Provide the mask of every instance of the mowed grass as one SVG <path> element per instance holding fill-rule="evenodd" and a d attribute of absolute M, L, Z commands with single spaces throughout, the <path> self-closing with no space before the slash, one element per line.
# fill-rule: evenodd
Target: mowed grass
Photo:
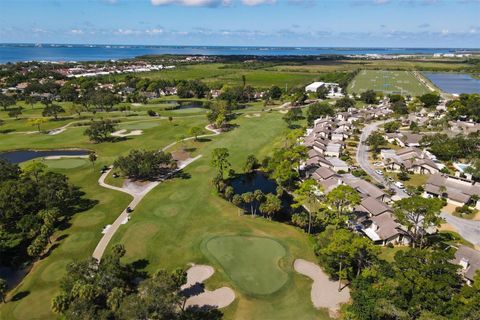
<path fill-rule="evenodd" d="M 373 90 L 378 92 L 382 92 L 386 94 L 398 94 L 414 96 L 418 96 L 429 92 L 428 88 L 417 79 L 412 72 L 406 71 L 396 71 L 362 70 L 358 74 L 349 85 L 348 90 L 352 93 L 360 93 L 369 90 Z"/>
<path fill-rule="evenodd" d="M 136 208 L 128 224 L 122 226 L 112 240 L 109 247 L 120 242 L 126 249 L 125 262 L 148 261 L 146 271 L 152 273 L 160 268 L 171 269 L 178 267 L 188 267 L 189 263 L 206 264 L 212 265 L 216 271 L 213 277 L 207 281 L 206 286 L 211 289 L 226 286 L 233 288 L 236 293 L 236 301 L 224 310 L 226 319 L 292 319 L 300 317 L 304 319 L 329 319 L 326 311 L 314 309 L 310 299 L 311 281 L 293 271 L 293 262 L 297 257 L 315 261 L 312 241 L 300 230 L 283 223 L 247 216 L 239 216 L 237 208 L 214 193 L 211 181 L 216 171 L 210 167 L 211 153 L 214 148 L 225 147 L 230 151 L 230 161 L 237 172 L 241 171 L 248 154 L 255 154 L 260 160 L 270 153 L 274 147 L 282 145 L 282 137 L 286 127 L 279 112 L 263 113 L 260 117 L 250 118 L 239 116 L 234 122 L 239 126 L 231 131 L 208 139 L 212 141 L 197 142 L 195 154 L 202 154 L 201 158 L 184 169 L 185 177 L 164 182 L 150 192 Z M 224 236 L 264 237 L 272 239 L 280 244 L 285 250 L 284 257 L 280 259 L 278 264 L 271 262 L 264 264 L 265 270 L 249 276 L 257 279 L 268 271 L 274 273 L 280 268 L 287 276 L 285 284 L 281 286 L 281 272 L 275 277 L 278 290 L 270 294 L 253 294 L 241 288 L 230 276 L 225 268 L 218 262 L 205 254 L 201 246 L 210 239 Z M 246 259 L 253 262 L 258 253 L 255 249 Z M 254 263 L 248 270 L 256 269 Z M 232 252 L 235 256 L 243 252 Z M 264 255 L 270 255 L 264 250 Z"/>
<path fill-rule="evenodd" d="M 131 196 L 100 187 L 97 183 L 99 171 L 93 169 L 91 165 L 84 160 L 82 165 L 72 161 L 80 159 L 64 159 L 60 160 L 46 160 L 49 169 L 66 174 L 72 183 L 78 186 L 86 193 L 85 197 L 98 202 L 94 207 L 89 210 L 75 214 L 70 221 L 71 225 L 68 229 L 56 232 L 53 238 L 57 239 L 53 245 L 53 249 L 50 254 L 34 264 L 33 268 L 18 286 L 8 296 L 9 301 L 12 297 L 19 297 L 17 301 L 11 301 L 0 306 L 0 319 L 22 320 L 27 319 L 53 319 L 57 318 L 50 310 L 51 300 L 59 291 L 60 280 L 65 274 L 67 264 L 75 260 L 85 259 L 89 257 L 102 236 L 101 232 L 104 226 L 112 222 L 131 200 Z M 72 168 L 74 162 L 76 168 Z M 59 167 L 69 167 L 64 169 Z"/>
<path fill-rule="evenodd" d="M 126 263 L 144 259 L 149 262 L 145 270 L 152 272 L 161 268 L 172 269 L 178 267 L 186 267 L 189 262 L 210 264 L 215 267 L 216 273 L 206 284 L 210 289 L 225 285 L 235 289 L 237 297 L 234 303 L 224 310 L 226 319 L 292 319 L 300 316 L 304 319 L 329 319 L 326 311 L 314 309 L 310 300 L 311 281 L 293 271 L 292 265 L 295 258 L 315 259 L 312 248 L 312 241 L 300 230 L 282 223 L 246 216 L 238 216 L 238 209 L 212 192 L 211 180 L 215 173 L 210 164 L 212 150 L 217 147 L 228 147 L 231 154 L 230 160 L 235 170 L 240 171 L 248 154 L 254 154 L 261 159 L 282 143 L 282 136 L 286 129 L 279 112 L 272 112 L 253 118 L 247 118 L 241 115 L 234 121 L 238 126 L 234 130 L 196 143 L 196 153 L 204 156 L 184 170 L 186 176 L 164 182 L 149 193 L 135 210 L 129 223 L 121 227 L 110 244 L 123 243 L 127 250 Z M 51 319 L 56 317 L 50 310 L 51 300 L 58 291 L 60 278 L 65 274 L 65 267 L 70 261 L 89 258 L 99 240 L 103 227 L 111 223 L 126 206 L 131 199 L 128 195 L 98 186 L 99 168 L 104 165 L 111 164 L 118 155 L 126 154 L 133 148 L 160 149 L 185 134 L 192 125 L 205 126 L 205 118 L 192 117 L 174 120 L 172 124 L 164 120 L 151 120 L 160 124 L 145 130 L 143 135 L 115 143 L 91 144 L 83 134 L 84 128 L 72 128 L 59 135 L 51 136 L 40 134 L 21 135 L 15 134 L 2 136 L 1 149 L 26 148 L 87 147 L 96 151 L 99 157 L 94 169 L 89 161 L 76 168 L 71 161 L 55 160 L 45 160 L 49 166 L 67 174 L 73 183 L 80 186 L 88 198 L 100 201 L 92 209 L 75 215 L 71 220 L 72 226 L 57 234 L 60 238 L 58 245 L 49 255 L 37 263 L 21 284 L 10 294 L 9 298 L 18 294 L 24 298 L 0 306 L 0 319 Z M 280 261 L 280 267 L 287 276 L 287 281 L 281 288 L 272 294 L 257 296 L 244 292 L 230 278 L 220 264 L 207 258 L 200 249 L 204 239 L 228 235 L 237 235 L 272 238 L 285 248 L 285 255 Z M 141 124 L 146 121 L 132 122 Z"/>
<path fill-rule="evenodd" d="M 182 66 L 172 70 L 164 70 L 160 71 L 143 73 L 137 76 L 153 79 L 180 80 L 190 80 L 194 79 L 204 81 L 208 83 L 217 83 L 220 85 L 228 84 L 229 85 L 243 85 L 242 75 L 246 76 L 247 84 L 257 87 L 269 87 L 276 85 L 283 87 L 286 85 L 290 87 L 293 86 L 305 85 L 315 80 L 319 76 L 313 72 L 281 71 L 270 68 L 260 69 L 253 69 L 228 67 L 224 64 L 218 63 L 211 63 L 209 64 L 201 64 Z M 124 76 L 116 76 L 120 78 Z"/>
<path fill-rule="evenodd" d="M 273 239 L 261 237 L 256 237 L 238 236 L 235 235 L 231 236 L 225 236 L 215 237 L 206 241 L 202 249 L 205 254 L 220 264 L 225 272 L 237 287 L 249 294 L 258 295 L 262 295 L 271 294 L 283 287 L 288 279 L 288 274 L 283 271 L 280 265 L 281 261 L 286 255 L 286 250 L 280 243 Z"/>

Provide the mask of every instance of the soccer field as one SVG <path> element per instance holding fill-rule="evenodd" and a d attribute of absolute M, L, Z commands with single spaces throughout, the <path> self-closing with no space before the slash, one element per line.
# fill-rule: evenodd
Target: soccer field
<path fill-rule="evenodd" d="M 349 93 L 360 93 L 370 89 L 378 92 L 382 92 L 386 94 L 398 94 L 414 96 L 422 95 L 429 92 L 428 88 L 419 81 L 411 71 L 390 71 L 368 70 L 361 70 L 348 87 Z"/>

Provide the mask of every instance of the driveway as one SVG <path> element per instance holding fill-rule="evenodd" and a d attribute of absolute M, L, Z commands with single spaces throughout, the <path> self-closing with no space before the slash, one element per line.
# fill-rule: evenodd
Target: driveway
<path fill-rule="evenodd" d="M 464 239 L 472 243 L 477 246 L 480 246 L 480 221 L 470 220 L 465 219 L 457 217 L 445 212 L 441 212 L 441 217 L 445 219 L 447 223 L 453 226 Z"/>
<path fill-rule="evenodd" d="M 376 170 L 368 160 L 368 147 L 365 143 L 366 139 L 370 136 L 371 133 L 377 130 L 379 126 L 392 120 L 382 120 L 370 124 L 365 127 L 361 133 L 360 140 L 356 155 L 356 160 L 360 167 L 371 177 L 376 181 L 384 185 L 385 186 L 389 185 L 384 176 L 378 174 L 374 171 Z M 395 192 L 395 196 L 401 199 L 409 196 L 405 192 L 394 185 L 390 186 Z"/>

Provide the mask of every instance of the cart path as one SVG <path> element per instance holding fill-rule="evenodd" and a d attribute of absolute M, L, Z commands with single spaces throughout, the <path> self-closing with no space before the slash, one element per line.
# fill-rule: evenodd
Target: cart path
<path fill-rule="evenodd" d="M 133 210 L 148 193 L 159 184 L 167 178 L 156 181 L 150 181 L 143 185 L 142 188 L 134 188 L 134 185 L 130 184 L 123 187 L 118 187 L 107 184 L 105 180 L 109 173 L 111 172 L 112 168 L 101 175 L 98 181 L 99 185 L 106 188 L 129 194 L 133 197 L 133 199 L 112 224 L 108 228 L 97 245 L 92 255 L 96 260 L 100 261 L 109 243 L 113 236 L 122 224 L 128 221 L 130 213 L 126 211 L 129 206 Z M 178 162 L 178 168 L 169 174 L 170 176 L 202 157 L 202 155 L 195 156 L 197 157 L 187 159 L 187 160 Z"/>

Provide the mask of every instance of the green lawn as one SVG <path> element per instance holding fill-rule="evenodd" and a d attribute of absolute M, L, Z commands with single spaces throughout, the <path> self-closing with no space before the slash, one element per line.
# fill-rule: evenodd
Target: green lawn
<path fill-rule="evenodd" d="M 235 121 L 238 126 L 233 130 L 201 142 L 195 142 L 196 153 L 204 156 L 184 169 L 186 176 L 164 182 L 149 193 L 136 208 L 129 223 L 120 227 L 110 244 L 121 243 L 125 245 L 127 252 L 125 263 L 145 259 L 148 263 L 145 271 L 152 272 L 160 268 L 187 267 L 189 262 L 210 264 L 218 271 L 206 283 L 207 287 L 229 286 L 235 290 L 237 297 L 234 303 L 224 310 L 226 319 L 291 319 L 300 317 L 304 319 L 328 319 L 328 312 L 314 309 L 310 300 L 311 281 L 293 271 L 292 265 L 295 258 L 302 258 L 315 261 L 311 241 L 302 231 L 286 224 L 248 216 L 238 216 L 238 208 L 214 194 L 211 183 L 214 171 L 210 166 L 210 154 L 215 147 L 228 147 L 231 155 L 230 160 L 235 170 L 240 171 L 248 154 L 255 154 L 260 160 L 271 152 L 274 147 L 282 144 L 282 137 L 286 127 L 279 112 L 262 113 L 260 117 L 248 118 L 240 114 Z M 112 163 L 115 158 L 135 148 L 159 149 L 175 140 L 181 135 L 188 135 L 188 129 L 194 125 L 203 127 L 207 122 L 203 116 L 174 119 L 173 123 L 158 119 L 132 121 L 132 129 L 152 123 L 159 124 L 145 129 L 143 135 L 114 143 L 91 144 L 83 134 L 84 128 L 72 128 L 59 135 L 32 134 L 28 135 L 12 134 L 2 136 L 1 150 L 20 148 L 45 148 L 76 147 L 93 149 L 99 154 L 95 170 L 87 160 L 82 166 L 72 161 L 56 160 L 45 161 L 52 167 L 67 174 L 73 183 L 82 187 L 88 198 L 98 200 L 98 204 L 89 211 L 76 214 L 72 220 L 72 227 L 57 234 L 66 236 L 49 256 L 37 263 L 18 288 L 9 297 L 23 292 L 25 296 L 19 300 L 0 306 L 0 319 L 49 319 L 54 318 L 50 311 L 50 301 L 58 290 L 59 282 L 69 261 L 89 257 L 101 236 L 101 231 L 105 225 L 111 223 L 127 205 L 130 200 L 129 195 L 98 187 L 99 167 Z M 287 279 L 284 285 L 279 281 L 271 294 L 255 295 L 241 289 L 220 263 L 206 256 L 201 249 L 204 242 L 214 236 L 238 236 L 270 238 L 283 247 L 285 252 L 278 265 L 269 260 L 276 278 Z M 253 257 L 259 254 L 257 250 L 249 254 Z M 267 268 L 257 276 L 267 273 Z"/>
<path fill-rule="evenodd" d="M 50 311 L 51 300 L 59 290 L 59 281 L 66 271 L 65 266 L 73 260 L 84 259 L 90 256 L 101 237 L 101 232 L 104 226 L 112 222 L 131 200 L 129 195 L 117 192 L 98 186 L 97 182 L 99 175 L 99 170 L 93 170 L 90 163 L 85 162 L 82 166 L 68 169 L 61 169 L 55 168 L 54 170 L 68 175 L 71 182 L 78 186 L 86 193 L 85 197 L 99 202 L 92 209 L 76 214 L 70 221 L 71 227 L 63 231 L 59 231 L 53 236 L 58 239 L 54 243 L 54 249 L 49 256 L 35 263 L 34 267 L 17 288 L 10 293 L 8 298 L 24 296 L 16 301 L 12 301 L 0 306 L 0 319 L 51 319 L 56 317 Z M 67 163 L 63 160 L 46 160 L 46 162 L 51 170 L 55 167 L 63 166 Z M 69 161 L 74 159 L 66 159 Z"/>
<path fill-rule="evenodd" d="M 202 247 L 204 254 L 212 260 L 216 261 L 223 269 L 236 286 L 248 294 L 257 295 L 264 295 L 271 294 L 283 287 L 288 279 L 288 274 L 282 270 L 280 264 L 286 253 L 286 249 L 278 242 L 272 239 L 260 237 L 234 236 L 220 236 L 207 240 Z"/>
<path fill-rule="evenodd" d="M 390 94 L 395 93 L 405 95 L 418 96 L 429 92 L 428 88 L 418 81 L 411 71 L 394 71 L 372 70 L 361 70 L 348 87 L 349 92 L 360 93 L 370 89 L 378 92 L 382 92 L 386 94 Z"/>
<path fill-rule="evenodd" d="M 45 160 L 45 164 L 49 167 L 48 168 L 52 170 L 57 169 L 72 169 L 84 166 L 88 163 L 89 164 L 91 163 L 86 159 L 80 158 L 61 158 L 63 159 L 49 160 Z"/>
<path fill-rule="evenodd" d="M 238 216 L 238 211 L 236 207 L 214 194 L 210 181 L 214 175 L 214 170 L 210 166 L 210 154 L 215 147 L 228 147 L 231 155 L 230 160 L 235 170 L 240 171 L 248 154 L 254 154 L 261 159 L 275 147 L 281 144 L 281 136 L 286 128 L 279 112 L 263 113 L 261 117 L 249 118 L 240 115 L 235 122 L 239 126 L 232 131 L 218 136 L 210 137 L 211 141 L 196 143 L 196 153 L 204 156 L 184 170 L 189 178 L 171 180 L 163 183 L 149 193 L 137 207 L 129 223 L 121 227 L 110 244 L 124 243 L 127 253 L 124 261 L 133 262 L 144 258 L 148 261 L 147 272 L 153 272 L 161 267 L 170 269 L 180 266 L 187 267 L 189 263 L 208 264 L 214 266 L 217 272 L 205 283 L 210 289 L 228 285 L 235 290 L 237 297 L 235 303 L 224 310 L 227 319 L 291 319 L 301 315 L 302 319 L 328 319 L 327 312 L 315 310 L 310 301 L 311 281 L 293 271 L 292 267 L 294 259 L 299 257 L 315 261 L 311 240 L 300 230 L 282 223 L 246 216 Z M 275 292 L 267 295 L 257 295 L 249 293 L 237 284 L 226 269 L 210 255 L 206 256 L 202 247 L 209 239 L 224 236 L 266 237 L 275 240 L 286 250 L 285 257 L 279 260 L 281 270 L 287 274 L 287 282 Z M 270 263 L 272 267 L 271 272 L 279 272 L 276 264 Z M 254 250 L 251 255 L 256 255 Z"/>

